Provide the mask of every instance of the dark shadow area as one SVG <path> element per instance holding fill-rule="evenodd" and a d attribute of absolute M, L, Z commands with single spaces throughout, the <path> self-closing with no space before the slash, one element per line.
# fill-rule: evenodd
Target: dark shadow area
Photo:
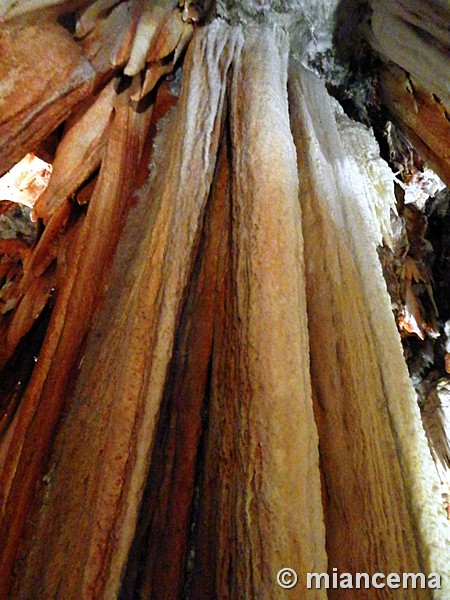
<path fill-rule="evenodd" d="M 47 330 L 51 315 L 52 309 L 48 303 L 31 329 L 21 340 L 13 356 L 6 364 L 0 375 L 0 437 L 7 428 L 14 416 L 31 377 Z"/>

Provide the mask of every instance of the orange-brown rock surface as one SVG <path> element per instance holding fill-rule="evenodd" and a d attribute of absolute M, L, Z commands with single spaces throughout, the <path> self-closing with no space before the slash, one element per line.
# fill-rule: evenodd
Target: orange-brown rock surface
<path fill-rule="evenodd" d="M 13 299 L 0 317 L 0 598 L 128 599 L 135 598 L 355 598 L 353 589 L 306 589 L 307 572 L 439 572 L 442 590 L 401 590 L 404 598 L 449 598 L 450 535 L 448 523 L 436 490 L 439 484 L 409 378 L 377 253 L 377 245 L 390 243 L 390 210 L 394 208 L 393 177 L 369 128 L 350 120 L 319 79 L 298 62 L 299 43 L 288 32 L 289 12 L 267 11 L 248 2 L 224 19 L 224 1 L 215 7 L 188 2 L 99 0 L 79 3 L 54 1 L 41 6 L 0 4 L 3 45 L 0 58 L 0 148 L 4 172 L 27 153 L 41 149 L 54 164 L 49 184 L 35 205 L 36 241 L 0 240 L 0 275 L 12 282 Z M 395 74 L 406 68 L 400 55 L 381 80 L 386 105 L 436 156 L 435 166 L 445 177 L 446 138 L 434 120 L 440 105 L 425 86 L 408 97 L 391 86 Z M 283 566 L 297 570 L 299 583 L 291 590 L 277 586 L 276 575 Z M 399 595 L 388 587 L 363 591 L 370 600 Z M 439 22 L 427 32 L 442 43 Z M 329 6 L 320 18 L 333 15 Z"/>

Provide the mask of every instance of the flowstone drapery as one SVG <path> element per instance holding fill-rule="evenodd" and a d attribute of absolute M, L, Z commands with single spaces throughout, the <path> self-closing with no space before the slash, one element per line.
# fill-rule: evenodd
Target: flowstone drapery
<path fill-rule="evenodd" d="M 47 226 L 26 264 L 15 314 L 1 323 L 6 341 L 0 357 L 7 366 L 37 315 L 30 308 L 30 290 L 44 277 L 51 277 L 54 303 L 39 357 L 19 403 L 7 405 L 1 431 L 0 578 L 2 594 L 15 598 L 355 598 L 354 590 L 306 590 L 307 572 L 440 573 L 442 590 L 402 589 L 402 598 L 447 598 L 450 591 L 450 532 L 436 492 L 438 481 L 421 423 L 377 255 L 377 244 L 389 240 L 389 212 L 394 205 L 392 173 L 381 159 L 371 131 L 347 117 L 319 79 L 304 68 L 290 50 L 290 38 L 280 24 L 231 24 L 218 17 L 195 31 L 184 58 L 180 98 L 173 97 L 166 82 L 147 98 L 148 79 L 135 72 L 132 83 L 118 76 L 105 84 L 102 67 L 78 88 L 79 93 L 90 85 L 104 90 L 82 107 L 59 143 L 50 185 L 34 210 Z M 286 591 L 275 584 L 278 570 L 293 567 L 300 577 L 296 588 Z M 365 589 L 365 598 L 391 598 L 396 590 Z M 83 183 L 81 209 L 71 199 Z M 11 160 L 26 149 L 21 138 Z M 47 284 L 38 312 L 51 294 Z M 128 16 L 136 31 L 136 12 Z"/>

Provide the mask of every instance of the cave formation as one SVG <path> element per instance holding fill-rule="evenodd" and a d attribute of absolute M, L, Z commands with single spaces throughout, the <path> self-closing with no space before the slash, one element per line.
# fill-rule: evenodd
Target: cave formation
<path fill-rule="evenodd" d="M 375 73 L 365 94 L 377 93 L 377 109 L 389 114 L 409 143 L 447 186 L 450 180 L 449 137 L 448 5 L 440 1 L 315 2 L 295 0 L 200 3 L 163 0 L 0 2 L 0 172 L 4 174 L 31 152 L 52 165 L 32 203 L 33 239 L 0 239 L 2 287 L 0 333 L 0 597 L 17 599 L 248 598 L 450 598 L 450 528 L 439 492 L 441 483 L 425 433 L 379 257 L 379 246 L 393 246 L 392 215 L 397 212 L 393 171 L 382 157 L 373 130 L 347 113 L 335 97 L 326 66 L 361 43 Z M 306 589 L 306 573 L 439 573 L 442 589 L 351 589 Z M 275 576 L 284 566 L 294 568 L 299 577 L 294 589 L 279 588 Z"/>

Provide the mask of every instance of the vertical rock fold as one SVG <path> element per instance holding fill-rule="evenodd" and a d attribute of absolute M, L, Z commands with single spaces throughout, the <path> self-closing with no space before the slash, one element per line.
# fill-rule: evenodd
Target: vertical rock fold
<path fill-rule="evenodd" d="M 192 4 L 97 1 L 78 23 L 78 43 L 56 21 L 39 40 L 31 16 L 10 25 L 0 35 L 10 54 L 30 66 L 21 44 L 41 50 L 50 39 L 67 55 L 54 69 L 49 91 L 36 75 L 16 108 L 9 99 L 20 75 L 13 68 L 1 85 L 0 105 L 9 110 L 0 120 L 0 146 L 11 143 L 0 163 L 3 171 L 65 121 L 65 136 L 53 138 L 54 171 L 46 192 L 34 208 L 47 227 L 23 263 L 16 310 L 0 322 L 5 341 L 0 362 L 8 365 L 41 311 L 53 309 L 36 366 L 20 402 L 10 402 L 0 417 L 0 596 L 14 598 L 115 599 L 354 598 L 354 589 L 307 589 L 307 573 L 441 573 L 442 587 L 433 597 L 448 600 L 450 533 L 436 493 L 439 483 L 426 442 L 377 254 L 377 245 L 390 240 L 390 211 L 394 204 L 391 174 L 369 129 L 350 120 L 328 94 L 324 84 L 293 59 L 288 34 L 276 22 L 288 23 L 293 3 L 242 3 L 243 24 L 233 26 Z M 443 122 L 448 89 L 442 85 L 436 98 L 431 91 L 432 75 L 421 66 L 413 73 L 426 89 L 416 90 L 402 121 L 427 145 L 436 146 L 440 169 L 447 174 L 446 139 L 427 123 Z M 393 74 L 415 66 L 403 47 L 394 47 L 384 31 L 390 27 L 408 40 L 418 26 L 416 12 L 395 1 L 385 23 L 379 15 L 385 0 L 374 0 L 373 31 L 381 53 L 399 61 L 387 67 L 384 91 L 394 107 L 400 90 L 391 87 Z M 442 65 L 443 23 L 431 21 L 419 35 L 418 53 L 434 65 Z M 152 88 L 163 74 L 175 69 L 186 45 L 181 90 L 174 109 L 173 81 Z M 277 573 L 286 566 L 296 570 L 299 581 L 293 590 L 277 586 Z M 398 597 L 397 590 L 370 588 L 363 593 L 370 599 Z M 431 598 L 430 590 L 402 589 L 402 598 Z M 332 7 L 306 3 L 309 9 L 331 19 Z M 133 80 L 111 72 L 111 55 Z M 304 29 L 309 12 L 294 17 Z M 92 65 L 79 48 L 92 52 Z"/>
<path fill-rule="evenodd" d="M 276 28 L 250 27 L 244 31 L 245 44 L 232 64 L 231 104 L 232 185 L 231 190 L 231 245 L 223 321 L 215 331 L 208 430 L 206 439 L 204 480 L 201 489 L 191 597 L 268 597 L 273 593 L 277 572 L 284 566 L 292 566 L 301 575 L 294 594 L 300 598 L 306 594 L 306 572 L 326 570 L 326 561 L 318 463 L 317 432 L 313 414 L 309 371 L 307 321 L 304 284 L 303 246 L 295 148 L 290 130 L 286 87 L 288 46 L 286 36 Z M 308 591 L 311 597 L 324 598 L 326 591 Z M 279 588 L 278 597 L 285 597 Z"/>

